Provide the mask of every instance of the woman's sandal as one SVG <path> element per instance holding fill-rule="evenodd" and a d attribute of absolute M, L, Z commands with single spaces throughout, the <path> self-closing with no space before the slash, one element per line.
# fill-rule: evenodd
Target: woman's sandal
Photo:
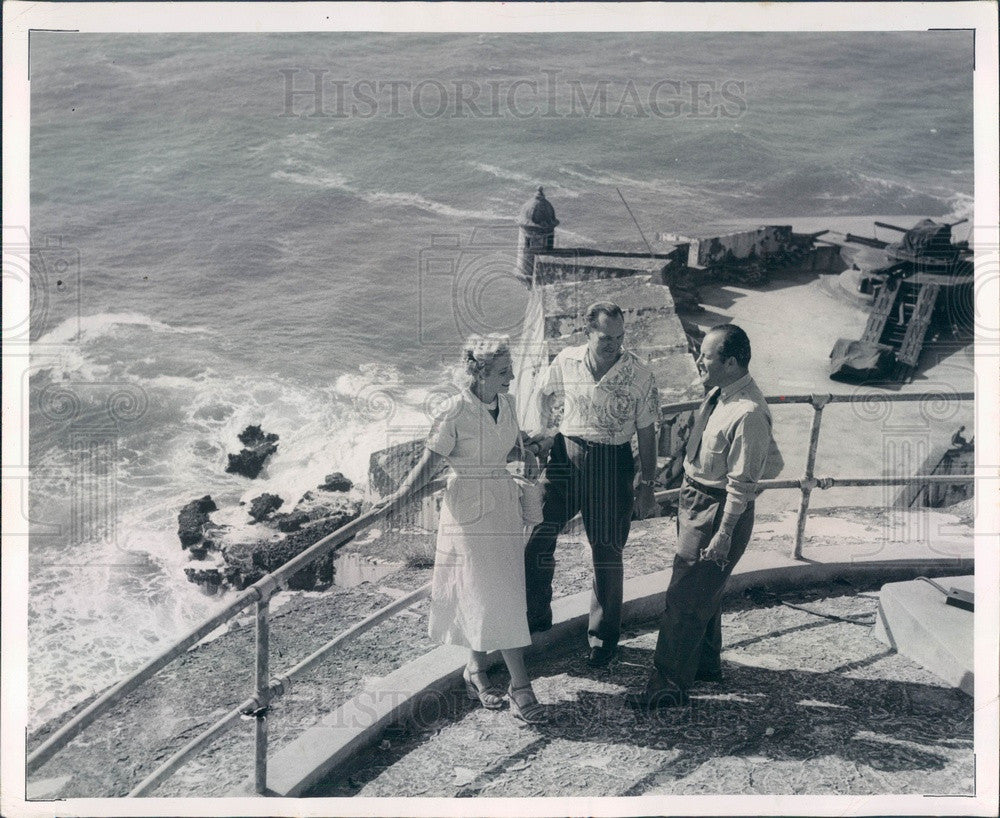
<path fill-rule="evenodd" d="M 486 670 L 472 671 L 467 666 L 463 672 L 463 678 L 465 682 L 467 694 L 471 700 L 480 702 L 485 708 L 493 710 L 501 709 L 504 701 L 502 690 L 491 682 Z M 477 679 L 486 682 L 481 686 L 477 683 Z"/>
<path fill-rule="evenodd" d="M 538 702 L 530 683 L 524 686 L 516 688 L 509 686 L 508 691 L 511 712 L 513 716 L 528 725 L 539 725 L 546 724 L 549 720 L 545 707 Z M 518 701 L 518 694 L 521 694 L 521 701 Z"/>

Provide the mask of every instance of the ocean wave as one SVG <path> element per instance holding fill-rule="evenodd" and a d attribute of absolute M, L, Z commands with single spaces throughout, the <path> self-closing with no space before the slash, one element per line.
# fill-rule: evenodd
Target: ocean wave
<path fill-rule="evenodd" d="M 660 201 L 666 200 L 670 205 L 661 205 L 663 210 L 676 209 L 678 204 L 686 207 L 689 203 L 699 202 L 704 199 L 704 183 L 700 182 L 696 185 L 676 179 L 637 178 L 620 173 L 601 171 L 583 165 L 581 170 L 571 166 L 560 166 L 559 171 L 573 177 L 592 184 L 621 189 L 623 194 L 627 196 L 630 189 L 653 195 Z"/>
<path fill-rule="evenodd" d="M 337 190 L 354 196 L 369 204 L 380 207 L 385 206 L 416 208 L 435 215 L 451 218 L 480 220 L 485 221 L 508 221 L 511 215 L 489 210 L 460 208 L 430 199 L 418 193 L 390 191 L 363 191 L 350 184 L 346 178 L 337 173 L 321 169 L 314 169 L 307 172 L 277 170 L 271 174 L 272 178 L 288 181 L 298 184 Z"/>
<path fill-rule="evenodd" d="M 947 221 L 954 222 L 963 219 L 967 219 L 974 224 L 974 209 L 975 199 L 973 195 L 962 193 L 953 193 L 948 201 L 950 209 L 947 215 Z"/>
<path fill-rule="evenodd" d="M 278 170 L 271 173 L 271 178 L 287 181 L 302 185 L 339 190 L 348 193 L 356 192 L 348 184 L 346 178 L 341 175 L 330 172 L 324 172 L 304 173 Z M 294 164 L 294 160 L 289 160 L 287 164 Z"/>
<path fill-rule="evenodd" d="M 588 183 L 611 187 L 631 187 L 660 194 L 671 195 L 677 192 L 677 185 L 653 180 L 645 180 L 637 179 L 619 174 L 598 171 L 583 165 L 586 172 L 567 166 L 559 166 L 559 172 Z"/>
<path fill-rule="evenodd" d="M 578 198 L 582 195 L 579 191 L 564 186 L 557 182 L 545 182 L 535 177 L 519 172 L 480 162 L 470 162 L 466 163 L 479 171 L 502 180 L 522 183 L 527 187 L 536 187 L 542 185 L 555 191 L 561 196 L 572 198 Z"/>
<path fill-rule="evenodd" d="M 374 192 L 360 194 L 365 201 L 377 205 L 387 204 L 396 206 L 413 207 L 429 212 L 451 218 L 470 219 L 501 222 L 509 220 L 511 215 L 489 210 L 467 209 L 459 208 L 429 199 L 419 194 L 400 192 Z"/>
<path fill-rule="evenodd" d="M 201 327 L 179 327 L 170 325 L 140 313 L 100 313 L 92 315 L 66 319 L 35 342 L 38 345 L 54 345 L 67 343 L 92 341 L 105 336 L 112 335 L 122 327 L 142 327 L 156 331 L 186 334 L 207 333 L 211 331 Z"/>

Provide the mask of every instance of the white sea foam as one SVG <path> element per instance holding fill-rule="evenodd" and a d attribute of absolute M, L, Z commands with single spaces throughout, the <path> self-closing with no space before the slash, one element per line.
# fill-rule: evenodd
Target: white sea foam
<path fill-rule="evenodd" d="M 417 193 L 394 191 L 364 191 L 351 184 L 343 175 L 323 169 L 313 168 L 305 172 L 280 170 L 272 172 L 271 177 L 299 184 L 337 190 L 354 195 L 367 203 L 378 206 L 412 207 L 437 215 L 453 218 L 492 221 L 509 221 L 510 214 L 484 209 L 473 209 L 461 208 L 431 199 Z"/>
<path fill-rule="evenodd" d="M 962 193 L 954 193 L 949 200 L 949 204 L 951 209 L 946 220 L 952 222 L 964 219 L 968 219 L 970 223 L 974 223 L 974 205 L 975 201 L 974 196 Z M 967 228 L 971 231 L 972 227 Z"/>
<path fill-rule="evenodd" d="M 571 167 L 565 166 L 559 166 L 559 172 L 592 184 L 614 187 L 633 188 L 652 192 L 663 195 L 674 196 L 680 192 L 680 185 L 674 182 L 669 182 L 658 180 L 647 180 L 637 179 L 619 174 L 596 171 L 588 166 L 582 165 L 586 172 L 582 172 Z"/>
<path fill-rule="evenodd" d="M 581 195 L 580 191 L 566 187 L 557 182 L 547 182 L 543 179 L 536 178 L 523 173 L 480 162 L 469 161 L 469 165 L 482 172 L 502 180 L 522 183 L 527 187 L 542 185 L 549 189 L 557 192 L 559 196 L 570 198 L 577 198 Z"/>
<path fill-rule="evenodd" d="M 39 346 L 91 341 L 114 332 L 124 326 L 136 326 L 148 328 L 157 331 L 190 334 L 209 331 L 205 328 L 197 327 L 188 328 L 172 326 L 140 313 L 101 313 L 92 315 L 66 319 L 35 342 Z"/>

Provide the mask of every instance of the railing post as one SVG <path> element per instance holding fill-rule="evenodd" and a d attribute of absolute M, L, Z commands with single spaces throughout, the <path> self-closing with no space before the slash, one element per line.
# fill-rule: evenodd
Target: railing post
<path fill-rule="evenodd" d="M 802 560 L 802 548 L 811 492 L 816 483 L 814 476 L 814 471 L 822 418 L 823 409 L 831 399 L 831 395 L 813 394 L 810 401 L 814 411 L 810 433 L 810 438 L 804 475 L 800 485 L 802 496 L 797 521 L 796 536 L 793 557 L 797 560 Z"/>
<path fill-rule="evenodd" d="M 269 706 L 269 598 L 266 596 L 256 603 L 256 635 L 255 696 L 258 703 L 258 708 L 255 713 L 255 792 L 263 795 L 267 789 L 267 713 Z"/>

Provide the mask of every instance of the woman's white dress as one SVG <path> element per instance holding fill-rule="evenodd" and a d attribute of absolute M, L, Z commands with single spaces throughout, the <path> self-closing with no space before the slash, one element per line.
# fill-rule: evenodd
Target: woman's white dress
<path fill-rule="evenodd" d="M 461 645 L 480 651 L 527 646 L 531 641 L 527 622 L 524 571 L 525 535 L 517 487 L 506 467 L 506 457 L 516 443 L 518 428 L 513 400 L 509 395 L 499 394 L 499 413 L 496 422 L 484 404 L 467 389 L 455 397 L 436 421 L 426 444 L 429 449 L 446 457 L 451 468 L 443 498 L 436 548 L 429 630 L 432 638 L 443 643 Z"/>

